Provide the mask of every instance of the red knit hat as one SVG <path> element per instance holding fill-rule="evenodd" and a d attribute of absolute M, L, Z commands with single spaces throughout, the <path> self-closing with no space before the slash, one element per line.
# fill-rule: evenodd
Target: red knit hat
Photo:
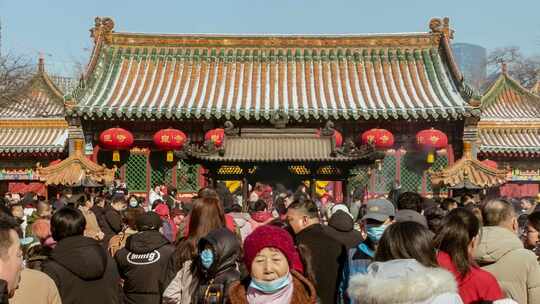
<path fill-rule="evenodd" d="M 291 235 L 285 230 L 276 226 L 268 225 L 264 225 L 257 228 L 250 234 L 246 238 L 244 242 L 244 262 L 249 272 L 251 272 L 251 265 L 256 255 L 263 249 L 269 247 L 275 248 L 279 250 L 284 254 L 288 261 L 289 266 L 293 269 L 303 274 L 303 266 L 298 252 L 294 245 Z"/>

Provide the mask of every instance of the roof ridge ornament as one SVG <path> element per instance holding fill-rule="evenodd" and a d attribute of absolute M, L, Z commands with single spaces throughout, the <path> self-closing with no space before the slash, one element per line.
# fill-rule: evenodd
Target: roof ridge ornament
<path fill-rule="evenodd" d="M 450 28 L 450 21 L 449 17 L 446 17 L 442 18 L 432 18 L 429 23 L 429 27 L 431 31 L 431 33 L 440 33 L 449 40 L 452 40 L 454 37 L 454 30 Z"/>
<path fill-rule="evenodd" d="M 507 63 L 502 60 L 500 61 L 501 67 L 501 73 L 506 76 L 508 76 L 508 70 Z"/>
<path fill-rule="evenodd" d="M 91 36 L 94 40 L 94 44 L 103 39 L 107 43 L 112 42 L 112 33 L 115 25 L 113 19 L 109 17 L 97 17 L 93 20 L 95 21 L 94 27 L 90 29 Z"/>
<path fill-rule="evenodd" d="M 225 135 L 231 136 L 238 135 L 238 129 L 234 127 L 234 124 L 230 121 L 225 121 L 224 126 L 224 131 Z"/>
<path fill-rule="evenodd" d="M 45 68 L 44 57 L 42 53 L 40 52 L 38 60 L 38 72 L 43 74 L 44 72 L 45 74 Z"/>
<path fill-rule="evenodd" d="M 289 120 L 288 115 L 281 110 L 276 110 L 278 111 L 275 111 L 270 120 L 270 123 L 275 126 L 274 127 L 278 129 L 282 129 L 285 128 L 288 121 Z"/>
<path fill-rule="evenodd" d="M 321 134 L 324 136 L 333 136 L 335 132 L 334 123 L 331 121 L 327 121 L 324 127 L 323 129 L 322 127 Z"/>

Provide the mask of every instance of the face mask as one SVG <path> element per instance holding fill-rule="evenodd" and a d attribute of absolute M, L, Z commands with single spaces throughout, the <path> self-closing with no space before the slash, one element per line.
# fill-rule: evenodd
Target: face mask
<path fill-rule="evenodd" d="M 261 292 L 270 294 L 282 289 L 291 283 L 291 279 L 289 274 L 286 274 L 286 275 L 280 278 L 276 279 L 272 281 L 259 281 L 253 278 L 252 278 L 251 282 L 249 286 L 252 288 L 256 289 Z"/>
<path fill-rule="evenodd" d="M 202 266 L 206 269 L 210 269 L 211 265 L 212 266 L 214 259 L 213 251 L 212 250 L 207 248 L 202 251 L 200 255 L 201 261 Z"/>
<path fill-rule="evenodd" d="M 138 201 L 136 200 L 130 200 L 129 203 L 130 207 L 134 208 L 138 206 Z"/>
<path fill-rule="evenodd" d="M 376 243 L 380 240 L 384 232 L 387 227 L 386 225 L 382 225 L 378 226 L 371 226 L 367 228 L 367 235 L 369 240 Z"/>

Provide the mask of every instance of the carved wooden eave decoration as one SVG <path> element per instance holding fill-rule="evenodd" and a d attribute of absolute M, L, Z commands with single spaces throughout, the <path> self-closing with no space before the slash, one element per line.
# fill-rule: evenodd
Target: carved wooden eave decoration
<path fill-rule="evenodd" d="M 317 129 L 283 129 L 279 128 L 257 129 L 246 128 L 242 129 L 235 129 L 231 122 L 227 122 L 225 135 L 221 146 L 217 147 L 209 140 L 202 145 L 192 144 L 185 147 L 183 151 L 176 153 L 177 157 L 184 158 L 188 157 L 193 159 L 216 163 L 243 163 L 308 162 L 336 162 L 353 163 L 357 161 L 372 163 L 378 158 L 382 158 L 371 145 L 356 146 L 352 141 L 348 141 L 343 147 L 336 147 L 333 124 L 329 121 L 319 134 Z"/>
<path fill-rule="evenodd" d="M 494 169 L 483 164 L 472 156 L 470 149 L 470 144 L 466 142 L 465 147 L 464 156 L 452 165 L 440 171 L 428 171 L 428 173 L 431 177 L 431 180 L 434 187 L 439 186 L 444 186 L 452 188 L 458 188 L 479 189 L 495 187 L 504 184 L 506 181 L 507 170 Z"/>
<path fill-rule="evenodd" d="M 78 152 L 57 164 L 46 167 L 41 167 L 38 163 L 37 173 L 41 181 L 44 181 L 46 185 L 80 186 L 84 186 L 89 184 L 94 185 L 106 185 L 113 182 L 116 169 L 109 169 L 93 162 L 81 153 Z"/>

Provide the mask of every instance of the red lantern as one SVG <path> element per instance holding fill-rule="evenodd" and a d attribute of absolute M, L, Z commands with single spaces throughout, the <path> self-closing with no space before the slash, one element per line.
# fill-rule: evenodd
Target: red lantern
<path fill-rule="evenodd" d="M 341 147 L 343 143 L 343 137 L 341 133 L 339 131 L 335 130 L 334 129 L 333 137 L 335 141 L 336 147 Z M 317 136 L 321 136 L 321 129 L 317 130 Z"/>
<path fill-rule="evenodd" d="M 170 128 L 166 128 L 168 129 L 163 129 L 155 133 L 153 139 L 154 143 L 159 149 L 167 151 L 167 159 L 166 157 L 167 162 L 172 162 L 174 158 L 173 150 L 178 150 L 182 149 L 182 148 L 185 143 L 187 139 L 186 135 L 181 131 L 176 129 Z"/>
<path fill-rule="evenodd" d="M 120 157 L 119 150 L 124 150 L 128 149 L 133 145 L 134 139 L 132 134 L 128 131 L 124 129 L 120 128 L 111 128 L 106 130 L 101 133 L 99 139 L 102 147 L 105 149 L 113 150 L 113 161 L 116 162 L 120 161 Z"/>
<path fill-rule="evenodd" d="M 205 134 L 205 141 L 209 141 L 213 142 L 216 147 L 221 147 L 223 143 L 224 137 L 224 129 L 222 128 L 218 128 L 210 130 Z"/>
<path fill-rule="evenodd" d="M 371 144 L 377 149 L 383 150 L 392 148 L 394 144 L 394 137 L 392 133 L 385 129 L 381 129 L 375 128 L 364 132 L 361 136 L 361 142 L 364 144 Z"/>
<path fill-rule="evenodd" d="M 423 130 L 417 133 L 416 138 L 419 145 L 424 149 L 428 150 L 428 154 L 427 163 L 434 163 L 435 157 L 435 153 L 434 155 L 435 150 L 446 148 L 448 144 L 448 139 L 446 135 L 442 131 L 432 128 L 431 129 Z"/>
<path fill-rule="evenodd" d="M 497 162 L 487 159 L 485 161 L 484 159 L 481 163 L 486 166 L 491 168 L 496 169 L 498 168 L 498 166 Z"/>

